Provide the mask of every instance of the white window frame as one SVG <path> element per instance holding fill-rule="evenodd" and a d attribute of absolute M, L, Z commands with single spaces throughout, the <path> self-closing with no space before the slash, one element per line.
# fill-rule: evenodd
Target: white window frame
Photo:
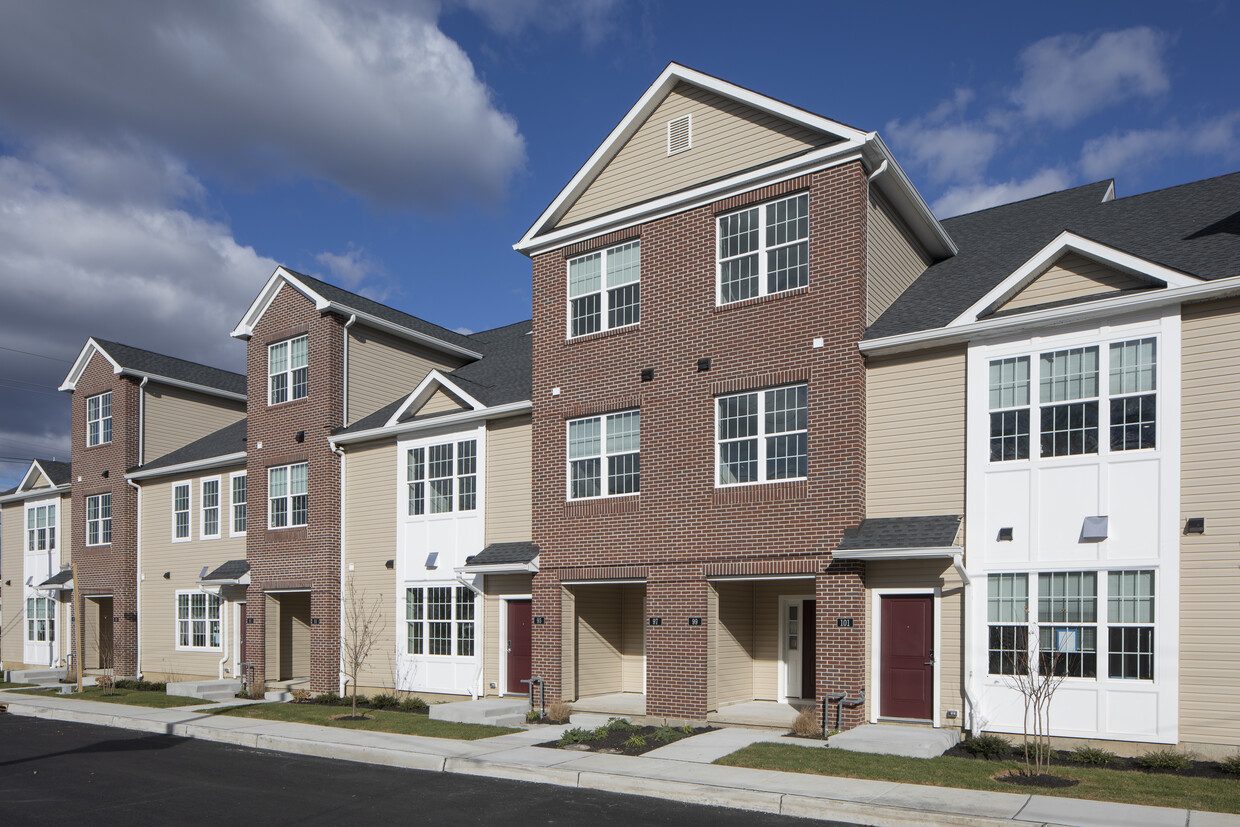
<path fill-rule="evenodd" d="M 572 501 L 584 501 L 598 499 L 636 496 L 640 495 L 640 468 L 641 446 L 640 409 L 630 409 L 616 412 L 567 420 L 565 424 L 565 499 Z M 637 491 L 613 493 L 609 492 L 610 464 L 611 459 L 635 454 L 638 462 L 638 486 Z M 638 416 L 638 446 L 636 451 L 629 450 L 613 451 L 608 450 L 609 427 L 613 420 L 635 414 Z M 599 459 L 600 495 L 573 497 L 573 463 L 593 459 Z M 595 421 L 599 422 L 599 453 L 573 458 L 571 448 L 572 425 Z"/>
<path fill-rule="evenodd" d="M 634 327 L 640 325 L 641 301 L 641 242 L 639 238 L 569 259 L 566 263 L 566 337 L 572 340 L 608 331 Z M 595 330 L 573 334 L 573 302 L 594 295 L 599 295 L 599 327 Z M 637 290 L 636 317 L 635 321 L 614 325 L 609 322 L 612 306 L 612 291 L 634 286 Z M 599 258 L 599 285 L 597 289 L 577 296 L 572 295 L 572 268 L 574 264 L 595 257 Z M 611 256 L 627 249 L 636 249 L 638 278 L 616 285 L 610 285 Z"/>
<path fill-rule="evenodd" d="M 59 526 L 59 519 L 58 501 L 41 501 L 43 502 L 27 503 L 24 509 L 25 519 L 25 552 L 51 552 L 57 549 Z M 41 510 L 45 513 L 43 526 L 38 526 L 38 515 Z M 41 531 L 42 535 L 37 533 Z"/>
<path fill-rule="evenodd" d="M 192 539 L 192 516 L 193 510 L 192 497 L 193 485 L 190 479 L 173 484 L 171 492 L 171 538 L 173 543 L 187 542 Z M 185 535 L 178 534 L 178 516 L 183 514 L 185 518 Z M 185 509 L 178 509 L 178 490 L 185 490 Z"/>
<path fill-rule="evenodd" d="M 25 622 L 25 642 L 35 644 L 50 644 L 55 641 L 56 611 L 55 601 L 48 597 L 36 595 L 27 595 L 23 610 Z M 44 607 L 44 616 L 39 616 L 37 612 L 31 613 L 31 605 Z M 39 621 L 43 621 L 43 639 L 38 638 Z"/>
<path fill-rule="evenodd" d="M 453 581 L 406 583 L 404 601 L 405 634 L 404 654 L 411 657 L 442 658 L 478 658 L 480 649 L 479 630 L 481 623 L 479 596 L 472 590 Z M 450 598 L 450 616 L 446 618 L 430 618 L 430 589 L 448 589 Z M 432 624 L 447 624 L 449 628 L 449 652 L 431 654 L 430 628 Z M 410 591 L 420 590 L 420 613 L 411 611 L 413 604 Z M 460 610 L 466 603 L 460 599 L 463 593 L 469 595 L 472 608 L 467 619 Z M 461 643 L 467 639 L 463 632 L 465 628 L 469 628 L 468 640 L 472 651 L 467 654 L 460 653 Z M 413 652 L 415 639 L 420 640 L 423 652 Z"/>
<path fill-rule="evenodd" d="M 716 292 L 716 306 L 726 306 L 808 287 L 811 259 L 809 250 L 812 234 L 809 230 L 809 192 L 799 192 L 747 206 L 718 215 L 715 222 Z M 767 208 L 786 202 L 797 200 L 804 197 L 807 219 L 807 228 L 805 237 L 782 243 L 770 243 L 765 212 Z M 805 260 L 806 274 L 805 283 L 771 291 L 768 283 L 769 269 L 769 253 L 776 250 L 789 248 L 802 243 L 806 245 Z M 755 249 L 742 254 L 727 256 L 722 255 L 723 222 L 731 217 L 752 211 L 758 213 L 758 241 Z M 756 254 L 758 261 L 756 274 L 758 285 L 755 295 L 724 301 L 722 280 L 724 263 Z"/>
<path fill-rule="evenodd" d="M 174 596 L 174 620 L 173 629 L 175 650 L 180 651 L 217 652 L 222 651 L 223 631 L 224 601 L 219 596 L 196 590 L 177 590 Z M 200 646 L 193 644 L 195 624 L 203 624 L 203 634 L 208 644 Z M 193 603 L 198 598 L 203 598 L 203 618 L 193 618 Z M 181 596 L 187 597 L 186 605 L 187 615 L 183 617 L 181 610 Z M 182 626 L 186 627 L 189 643 L 182 643 Z M 211 635 L 213 625 L 218 645 L 210 645 Z M 215 618 L 211 617 L 211 606 L 215 606 Z"/>
<path fill-rule="evenodd" d="M 108 391 L 86 398 L 86 430 L 87 446 L 92 447 L 110 443 L 112 439 L 113 422 L 112 413 L 112 391 Z M 92 413 L 92 402 L 97 409 Z"/>
<path fill-rule="evenodd" d="M 99 546 L 111 544 L 112 524 L 111 508 L 112 510 L 111 491 L 89 496 L 86 499 L 86 546 Z M 92 520 L 91 515 L 92 502 L 94 502 L 99 516 Z M 96 533 L 97 541 L 91 542 L 92 528 Z M 107 517 L 102 516 L 106 497 Z"/>
<path fill-rule="evenodd" d="M 281 466 L 268 467 L 267 525 L 270 530 L 277 530 L 289 528 L 304 527 L 308 524 L 309 499 L 308 494 L 308 462 L 300 462 Z M 306 491 L 300 494 L 292 492 L 292 470 L 296 467 L 304 467 L 306 471 Z M 286 473 L 285 491 L 283 495 L 272 496 L 271 491 L 272 487 L 271 482 L 273 473 L 282 470 Z M 306 500 L 305 510 L 306 522 L 300 523 L 293 522 L 294 516 L 294 503 L 297 496 L 303 496 Z M 274 513 L 273 503 L 278 500 L 284 502 L 287 521 L 284 525 L 276 526 L 273 520 Z"/>
<path fill-rule="evenodd" d="M 199 504 L 200 526 L 200 539 L 219 539 L 222 535 L 222 521 L 224 516 L 222 483 L 220 476 L 199 479 L 199 486 L 200 500 Z M 215 503 L 213 507 L 208 505 L 207 486 L 212 483 L 215 485 Z M 208 513 L 211 509 L 215 511 L 215 533 L 208 533 Z"/>
<path fill-rule="evenodd" d="M 808 479 L 808 470 L 810 450 L 808 437 L 810 401 L 808 383 L 793 384 L 713 397 L 714 415 L 713 426 L 714 470 L 715 488 L 730 488 L 796 481 Z M 799 434 L 806 434 L 806 476 L 767 478 L 767 442 L 769 437 Z M 768 433 L 766 427 L 767 394 L 772 392 L 805 388 L 806 394 L 806 428 Z M 754 435 L 741 438 L 720 439 L 720 404 L 723 400 L 757 395 L 757 430 Z M 746 482 L 721 482 L 722 461 L 721 448 L 724 443 L 735 443 L 751 439 L 757 440 L 757 479 Z"/>
<path fill-rule="evenodd" d="M 237 508 L 247 509 L 248 501 L 248 481 L 245 486 L 246 490 L 246 499 L 239 502 L 234 499 L 235 491 L 235 480 L 247 481 L 247 475 L 245 471 L 230 473 L 228 488 L 229 505 L 228 509 L 229 537 L 242 537 L 246 535 L 245 522 L 244 517 L 241 523 L 243 527 L 239 532 L 236 528 Z"/>
<path fill-rule="evenodd" d="M 308 333 L 298 336 L 268 345 L 267 359 L 268 363 L 268 405 L 272 406 L 308 397 Z M 298 342 L 305 342 L 306 357 L 304 365 L 298 366 L 293 364 L 293 345 Z M 273 357 L 277 350 L 282 350 L 284 366 L 281 370 L 274 369 L 275 362 Z M 276 378 L 284 378 L 282 390 L 284 398 L 276 400 Z M 300 386 L 301 394 L 297 395 L 298 385 L 295 380 L 298 371 L 305 371 L 305 382 Z"/>
<path fill-rule="evenodd" d="M 405 517 L 417 519 L 443 517 L 458 513 L 473 514 L 480 510 L 481 500 L 480 446 L 477 437 L 472 435 L 465 438 L 447 438 L 405 447 Z M 434 478 L 434 480 L 451 480 L 451 493 L 448 499 L 450 508 L 440 511 L 431 512 L 431 466 L 430 451 L 447 446 L 450 450 L 451 474 Z M 461 445 L 473 444 L 473 471 L 463 473 Z M 462 489 L 464 480 L 472 480 L 473 490 L 473 505 L 469 508 L 462 508 Z M 416 513 L 416 503 L 421 503 L 421 513 Z M 421 459 L 419 466 L 415 458 L 419 451 Z M 420 467 L 421 477 L 417 476 Z"/>

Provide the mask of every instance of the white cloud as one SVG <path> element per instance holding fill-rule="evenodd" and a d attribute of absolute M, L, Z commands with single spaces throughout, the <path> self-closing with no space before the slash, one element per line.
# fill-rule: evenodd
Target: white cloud
<path fill-rule="evenodd" d="M 19 4 L 6 10 L 0 33 L 0 125 L 30 146 L 63 134 L 85 135 L 106 146 L 136 139 L 246 181 L 264 178 L 307 174 L 379 203 L 438 208 L 466 202 L 494 203 L 504 196 L 510 178 L 524 163 L 524 142 L 512 117 L 499 110 L 466 53 L 437 27 L 437 6 L 430 2 L 397 4 L 366 0 L 254 0 L 244 3 L 203 3 L 196 0 L 168 0 L 154 5 L 138 0 L 114 0 L 106 4 L 81 2 Z"/>
<path fill-rule="evenodd" d="M 499 33 L 511 36 L 519 35 L 528 28 L 537 28 L 549 31 L 560 31 L 579 27 L 585 42 L 593 45 L 601 41 L 611 28 L 613 14 L 620 4 L 620 0 L 453 0 L 458 4 L 477 14 Z"/>
<path fill-rule="evenodd" d="M 1006 182 L 989 182 L 955 187 L 947 190 L 932 206 L 937 217 L 945 218 L 1016 201 L 1064 189 L 1071 186 L 1071 179 L 1064 170 L 1052 168 L 1042 170 L 1023 180 L 1010 180 Z"/>
<path fill-rule="evenodd" d="M 992 126 L 963 118 L 963 114 L 974 97 L 974 91 L 967 89 L 957 89 L 952 97 L 941 102 L 928 113 L 905 123 L 895 119 L 885 127 L 900 151 L 916 167 L 927 170 L 933 182 L 977 181 L 1000 147 L 1000 135 Z"/>
<path fill-rule="evenodd" d="M 1035 42 L 1023 51 L 1018 60 L 1022 75 L 1020 84 L 1012 96 L 1024 116 L 1032 120 L 1046 120 L 1059 127 L 1066 127 L 1102 109 L 1133 97 L 1152 97 L 1166 92 L 1171 87 L 1163 56 L 1170 39 L 1164 34 L 1146 26 L 1102 33 L 1093 39 L 1074 34 L 1057 35 Z"/>
<path fill-rule="evenodd" d="M 1240 112 L 1234 112 L 1188 127 L 1173 125 L 1157 129 L 1131 130 L 1088 140 L 1083 146 L 1080 163 L 1083 172 L 1090 178 L 1118 177 L 1126 174 L 1135 178 L 1153 163 L 1174 155 L 1193 155 L 1224 158 L 1230 160 L 1240 158 Z"/>

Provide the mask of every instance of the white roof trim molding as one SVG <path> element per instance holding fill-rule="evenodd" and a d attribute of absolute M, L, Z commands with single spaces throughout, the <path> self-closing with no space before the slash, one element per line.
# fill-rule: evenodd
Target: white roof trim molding
<path fill-rule="evenodd" d="M 61 391 L 73 391 L 94 354 L 99 353 L 111 364 L 114 374 L 119 375 L 122 371 L 120 364 L 113 359 L 92 337 L 88 339 L 79 354 L 66 378 L 57 389 Z"/>
<path fill-rule="evenodd" d="M 33 483 L 36 471 L 44 476 L 50 484 L 48 489 L 39 489 L 40 491 L 47 490 L 54 490 L 57 486 L 51 481 L 51 477 L 47 473 L 42 467 L 38 459 L 33 459 L 30 466 L 17 487 L 17 491 L 22 492 L 32 490 L 27 486 Z"/>
<path fill-rule="evenodd" d="M 956 327 L 975 323 L 983 317 L 999 308 L 1052 267 L 1063 254 L 1073 252 L 1147 282 L 1153 281 L 1171 288 L 1189 287 L 1202 284 L 1202 280 L 1068 231 L 1064 231 L 950 323 L 946 327 Z"/>
<path fill-rule="evenodd" d="M 464 391 L 438 370 L 431 370 L 388 420 L 383 427 L 389 427 L 397 425 L 402 417 L 410 410 L 417 410 L 429 400 L 438 389 L 442 389 L 457 397 L 469 406 L 469 410 L 478 411 L 485 409 L 485 405 Z"/>
<path fill-rule="evenodd" d="M 76 386 L 94 354 L 98 353 L 109 362 L 115 375 L 127 375 L 147 378 L 166 385 L 189 389 L 207 394 L 244 402 L 247 396 L 227 391 L 219 388 L 171 378 L 148 372 L 122 367 L 93 337 L 88 339 L 66 378 L 57 389 L 61 391 L 74 391 Z"/>

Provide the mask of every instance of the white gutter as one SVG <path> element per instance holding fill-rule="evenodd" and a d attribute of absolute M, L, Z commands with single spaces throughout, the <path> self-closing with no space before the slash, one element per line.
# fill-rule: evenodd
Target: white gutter
<path fill-rule="evenodd" d="M 887 160 L 885 158 L 878 167 L 868 176 L 867 181 L 871 183 L 886 171 L 889 165 Z"/>
<path fill-rule="evenodd" d="M 141 585 L 143 577 L 142 570 L 142 531 L 138 529 L 135 533 L 135 552 L 136 556 L 135 567 L 135 610 L 138 616 L 139 620 L 135 630 L 135 679 L 141 679 L 142 675 L 141 662 Z M 126 483 L 135 489 L 137 498 L 136 517 L 136 524 L 140 528 L 142 517 L 142 487 L 131 479 L 126 478 Z"/>
<path fill-rule="evenodd" d="M 438 351 L 450 353 L 474 360 L 482 358 L 483 354 L 461 346 L 451 344 L 443 340 L 357 310 L 336 302 L 329 301 L 324 304 L 316 307 L 320 312 L 331 311 L 343 316 L 348 315 L 364 322 L 368 325 L 394 334 L 399 337 L 418 342 Z"/>
<path fill-rule="evenodd" d="M 213 387 L 207 386 L 127 368 L 114 371 L 117 375 L 141 377 L 145 380 L 153 380 L 159 383 L 207 394 L 244 402 L 248 398 L 243 394 L 239 394 Z"/>
<path fill-rule="evenodd" d="M 21 501 L 29 499 L 47 497 L 53 494 L 63 494 L 71 491 L 71 483 L 58 486 L 15 492 L 0 497 L 0 503 L 4 503 Z"/>
<path fill-rule="evenodd" d="M 453 570 L 460 575 L 467 573 L 476 574 L 536 573 L 540 570 L 536 558 L 532 561 L 523 564 L 517 563 L 457 567 Z"/>
<path fill-rule="evenodd" d="M 969 650 L 969 587 L 973 584 L 963 563 L 963 552 L 952 556 L 953 566 L 962 581 L 961 636 L 961 647 L 967 661 Z M 964 723 L 967 729 L 976 736 L 983 725 L 978 723 L 981 718 L 973 681 L 973 673 L 970 669 L 965 678 L 962 688 L 968 708 L 968 717 Z"/>
<path fill-rule="evenodd" d="M 343 377 L 342 408 L 342 421 L 347 426 L 349 422 L 349 404 L 349 341 L 350 337 L 349 330 L 357 321 L 357 316 L 354 312 L 343 326 Z"/>
<path fill-rule="evenodd" d="M 139 465 L 145 464 L 145 388 L 150 380 L 150 376 L 144 376 L 139 384 L 139 439 L 138 443 Z"/>
<path fill-rule="evenodd" d="M 473 423 L 507 416 L 532 410 L 532 403 L 527 400 L 496 406 L 475 411 L 464 411 L 415 422 L 398 423 L 329 438 L 329 444 L 334 451 L 337 446 L 388 436 L 436 429 L 442 427 Z"/>
<path fill-rule="evenodd" d="M 1051 308 L 1010 316 L 992 318 L 955 327 L 946 327 L 861 341 L 858 348 L 866 355 L 892 354 L 935 346 L 963 343 L 984 335 L 1021 331 L 1026 328 L 1045 328 L 1067 325 L 1092 318 L 1172 305 L 1240 295 L 1240 275 L 1184 287 L 1172 287 L 1135 295 L 1093 301 L 1079 305 Z"/>
<path fill-rule="evenodd" d="M 140 480 L 158 476 L 163 476 L 175 474 L 187 471 L 203 470 L 232 465 L 244 462 L 247 453 L 243 451 L 225 455 L 146 470 L 136 471 L 126 475 L 126 480 Z"/>
<path fill-rule="evenodd" d="M 833 558 L 843 560 L 847 559 L 858 560 L 916 559 L 950 557 L 954 559 L 961 555 L 963 550 L 959 547 L 950 547 L 865 549 L 851 550 L 837 550 L 832 553 Z"/>

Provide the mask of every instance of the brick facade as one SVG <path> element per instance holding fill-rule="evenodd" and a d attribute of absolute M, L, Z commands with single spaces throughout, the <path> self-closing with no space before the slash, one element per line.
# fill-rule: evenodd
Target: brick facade
<path fill-rule="evenodd" d="M 707 711 L 708 629 L 688 626 L 687 618 L 708 616 L 708 577 L 730 567 L 738 572 L 813 574 L 819 603 L 817 676 L 818 694 L 846 692 L 854 698 L 864 685 L 864 566 L 830 562 L 844 528 L 856 525 L 864 515 L 865 408 L 863 360 L 856 346 L 865 326 L 867 180 L 860 163 L 854 162 L 673 215 L 597 240 L 533 257 L 534 373 L 534 539 L 541 549 L 540 570 L 534 581 L 534 614 L 546 620 L 534 626 L 534 673 L 545 678 L 549 697 L 560 697 L 561 580 L 569 569 L 646 566 L 647 615 L 663 617 L 661 626 L 646 626 L 647 715 L 703 719 Z M 806 381 L 809 389 L 809 472 L 806 480 L 717 490 L 714 480 L 714 423 L 716 395 Z M 808 192 L 810 205 L 809 286 L 779 294 L 716 307 L 716 214 L 799 190 Z M 565 422 L 569 418 L 631 407 L 641 408 L 641 493 L 636 497 L 565 503 Z M 566 258 L 633 237 L 641 237 L 641 324 L 565 341 Z M 834 617 L 845 614 L 856 619 L 853 628 L 835 629 Z M 849 726 L 861 722 L 858 709 L 844 711 Z M 709 371 L 697 370 L 701 357 L 713 360 Z M 639 381 L 643 369 L 654 369 L 653 381 Z"/>

